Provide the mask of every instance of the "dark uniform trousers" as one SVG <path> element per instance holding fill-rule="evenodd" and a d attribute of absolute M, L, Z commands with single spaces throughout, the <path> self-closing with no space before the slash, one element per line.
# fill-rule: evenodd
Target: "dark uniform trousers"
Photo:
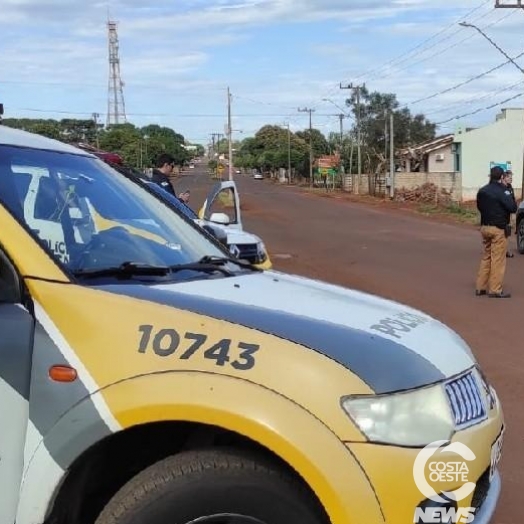
<path fill-rule="evenodd" d="M 486 290 L 490 293 L 501 293 L 503 290 L 503 284 L 506 267 L 506 255 L 508 243 L 504 230 L 494 226 L 482 226 L 480 231 L 482 236 L 484 251 L 477 277 L 476 290 Z"/>

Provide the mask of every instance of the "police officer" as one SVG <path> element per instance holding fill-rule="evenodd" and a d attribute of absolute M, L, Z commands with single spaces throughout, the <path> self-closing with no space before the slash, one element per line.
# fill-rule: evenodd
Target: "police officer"
<path fill-rule="evenodd" d="M 477 194 L 477 207 L 481 215 L 481 232 L 484 250 L 477 277 L 476 286 L 476 296 L 487 295 L 492 298 L 510 298 L 512 295 L 503 291 L 503 283 L 505 274 L 507 246 L 506 227 L 510 220 L 511 214 L 517 212 L 517 205 L 510 192 L 506 191 L 504 184 L 504 170 L 498 166 L 491 168 L 490 177 L 490 182 L 479 190 Z"/>
<path fill-rule="evenodd" d="M 516 202 L 515 194 L 512 185 L 512 175 L 513 175 L 511 170 L 507 170 L 503 178 L 503 183 L 506 189 L 506 191 L 510 193 L 514 201 Z M 510 216 L 510 221 L 507 226 L 506 235 L 508 239 L 511 236 L 512 230 L 512 222 Z M 513 252 L 512 254 L 508 248 L 506 255 L 507 258 L 514 258 Z"/>
<path fill-rule="evenodd" d="M 172 174 L 175 163 L 174 158 L 169 154 L 164 153 L 159 156 L 156 163 L 156 167 L 157 168 L 153 169 L 151 180 L 173 195 L 177 196 L 168 176 Z"/>

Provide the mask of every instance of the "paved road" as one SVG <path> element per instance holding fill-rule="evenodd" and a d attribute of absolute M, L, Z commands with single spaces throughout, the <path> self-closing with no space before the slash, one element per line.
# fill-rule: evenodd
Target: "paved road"
<path fill-rule="evenodd" d="M 524 334 L 524 255 L 508 260 L 506 288 L 514 294 L 508 301 L 474 297 L 475 276 L 481 251 L 479 235 L 476 229 L 469 226 L 444 224 L 408 213 L 312 195 L 293 187 L 283 187 L 267 181 L 258 181 L 239 175 L 235 179 L 240 190 L 244 228 L 261 236 L 272 255 L 275 268 L 382 295 L 423 310 L 451 326 L 471 345 L 488 376 L 495 386 L 503 403 L 507 426 L 507 435 L 502 463 L 503 495 L 493 524 L 518 524 L 522 521 L 520 496 L 524 482 L 524 410 L 522 406 L 524 395 L 524 353 L 522 349 Z M 208 176 L 198 172 L 184 177 L 175 185 L 192 189 L 192 206 L 202 203 L 211 184 Z"/>

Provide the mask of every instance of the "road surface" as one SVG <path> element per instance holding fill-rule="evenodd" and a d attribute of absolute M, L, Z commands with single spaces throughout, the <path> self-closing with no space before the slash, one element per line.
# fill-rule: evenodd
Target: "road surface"
<path fill-rule="evenodd" d="M 263 239 L 272 257 L 275 269 L 315 278 L 387 297 L 423 310 L 452 327 L 471 345 L 488 377 L 495 387 L 503 404 L 507 427 L 502 463 L 503 491 L 493 524 L 520 524 L 522 511 L 520 498 L 524 480 L 524 378 L 523 322 L 524 308 L 524 256 L 517 254 L 507 262 L 506 289 L 513 294 L 513 298 L 500 300 L 474 296 L 475 278 L 481 254 L 481 242 L 477 229 L 467 225 L 444 224 L 412 213 L 349 202 L 341 198 L 325 198 L 294 188 L 239 175 L 234 178 L 240 191 L 244 229 L 257 234 Z M 213 182 L 200 168 L 176 182 L 176 188 L 191 188 L 191 204 L 197 211 Z M 515 244 L 512 238 L 512 248 L 516 254 Z"/>

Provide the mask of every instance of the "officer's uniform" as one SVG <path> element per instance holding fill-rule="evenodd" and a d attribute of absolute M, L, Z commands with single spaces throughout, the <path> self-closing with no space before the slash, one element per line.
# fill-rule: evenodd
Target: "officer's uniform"
<path fill-rule="evenodd" d="M 509 294 L 503 292 L 503 284 L 506 267 L 507 238 L 505 232 L 506 226 L 509 222 L 511 214 L 517 212 L 517 205 L 511 194 L 500 182 L 493 180 L 490 183 L 480 189 L 477 195 L 477 207 L 481 215 L 481 233 L 483 241 L 484 251 L 477 277 L 476 288 L 476 295 L 483 295 L 488 293 L 490 297 L 503 298 L 509 298 Z"/>
<path fill-rule="evenodd" d="M 516 200 L 514 190 L 511 184 L 507 183 L 506 182 L 505 188 L 506 186 L 506 192 L 509 192 L 514 201 L 516 202 Z M 512 219 L 510 214 L 510 220 L 508 224 L 508 229 L 507 236 L 509 240 L 513 227 Z M 508 249 L 506 255 L 507 258 L 513 258 L 514 255 Z"/>
<path fill-rule="evenodd" d="M 168 177 L 158 169 L 153 169 L 151 180 L 173 195 L 176 196 L 174 189 Z"/>

